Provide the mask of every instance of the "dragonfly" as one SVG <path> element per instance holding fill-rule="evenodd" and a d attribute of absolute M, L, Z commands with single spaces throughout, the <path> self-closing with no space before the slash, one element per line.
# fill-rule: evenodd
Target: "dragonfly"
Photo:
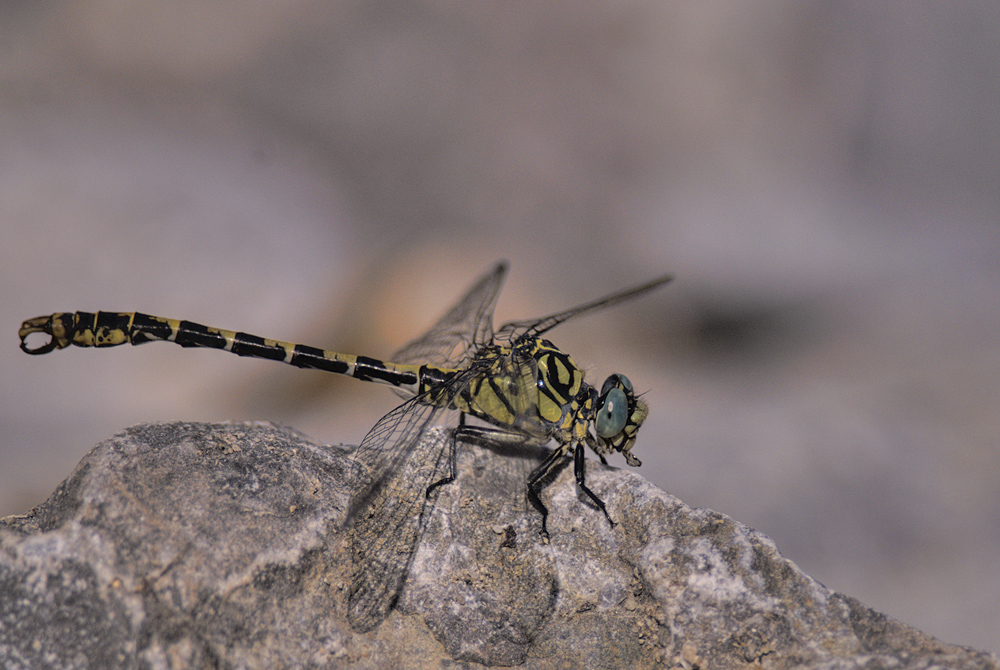
<path fill-rule="evenodd" d="M 631 467 L 642 463 L 631 451 L 649 410 L 626 375 L 615 373 L 606 378 L 599 391 L 585 381 L 585 371 L 543 335 L 568 320 L 636 298 L 672 281 L 670 274 L 542 318 L 507 322 L 494 330 L 493 314 L 508 265 L 502 260 L 478 279 L 462 298 L 423 335 L 405 345 L 387 361 L 316 348 L 198 324 L 134 312 L 61 312 L 24 321 L 19 331 L 22 351 L 37 355 L 71 346 L 99 348 L 166 340 L 184 346 L 222 349 L 241 356 L 277 360 L 297 367 L 316 369 L 392 386 L 407 399 L 377 422 L 354 452 L 355 491 L 348 505 L 345 524 L 352 527 L 355 570 L 348 599 L 348 620 L 354 629 L 365 632 L 378 626 L 396 603 L 440 487 L 456 480 L 458 444 L 473 444 L 510 449 L 553 446 L 527 477 L 526 498 L 541 516 L 540 535 L 547 542 L 549 511 L 540 495 L 559 470 L 573 460 L 576 486 L 614 527 L 604 501 L 585 484 L 585 448 L 591 449 L 605 465 L 610 454 L 620 453 Z M 458 425 L 445 432 L 434 430 L 445 416 L 458 414 Z M 27 340 L 41 332 L 49 340 L 32 348 Z M 466 423 L 466 417 L 478 418 L 479 424 Z"/>

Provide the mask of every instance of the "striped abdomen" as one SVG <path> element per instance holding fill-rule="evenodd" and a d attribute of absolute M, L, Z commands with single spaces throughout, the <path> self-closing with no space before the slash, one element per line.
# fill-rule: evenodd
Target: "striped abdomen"
<path fill-rule="evenodd" d="M 439 384 L 451 371 L 422 366 L 388 363 L 367 357 L 338 353 L 304 345 L 268 339 L 246 333 L 231 331 L 190 322 L 137 313 L 101 312 L 54 313 L 53 315 L 26 320 L 19 331 L 22 350 L 32 354 L 40 354 L 74 345 L 84 347 L 110 347 L 130 343 L 134 345 L 152 341 L 169 341 L 187 347 L 200 347 L 221 349 L 243 356 L 275 360 L 299 367 L 317 369 L 394 386 L 415 394 L 425 390 L 428 385 Z M 51 340 L 40 347 L 28 348 L 26 340 L 32 333 L 43 333 L 51 336 Z"/>

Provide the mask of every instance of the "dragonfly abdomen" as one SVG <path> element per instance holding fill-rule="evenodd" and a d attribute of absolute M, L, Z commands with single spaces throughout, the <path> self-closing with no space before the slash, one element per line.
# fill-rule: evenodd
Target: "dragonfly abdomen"
<path fill-rule="evenodd" d="M 212 327 L 189 321 L 172 319 L 135 312 L 77 312 L 54 314 L 25 321 L 19 332 L 22 341 L 21 348 L 27 352 L 39 354 L 73 345 L 84 347 L 111 347 L 130 343 L 136 345 L 154 341 L 170 341 L 182 346 L 221 349 L 242 356 L 279 361 L 302 368 L 316 369 L 394 386 L 415 394 L 422 390 L 422 366 L 390 363 L 367 357 L 340 353 L 304 345 L 264 338 L 255 335 Z M 52 339 L 46 345 L 30 349 L 26 342 L 28 335 L 41 332 L 50 335 Z"/>

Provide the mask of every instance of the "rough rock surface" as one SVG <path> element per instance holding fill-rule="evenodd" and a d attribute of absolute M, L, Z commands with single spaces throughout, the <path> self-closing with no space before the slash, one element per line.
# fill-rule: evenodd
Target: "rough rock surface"
<path fill-rule="evenodd" d="M 351 529 L 343 523 L 351 488 L 350 448 L 317 445 L 295 432 L 265 424 L 175 424 L 137 425 L 96 446 L 49 499 L 26 515 L 0 519 L 0 665 L 6 668 L 333 667 L 361 668 L 523 665 L 530 668 L 789 668 L 999 668 L 995 656 L 946 644 L 823 587 L 782 557 L 768 538 L 718 513 L 689 507 L 631 473 L 588 463 L 588 483 L 607 504 L 615 526 L 576 495 L 570 467 L 545 491 L 552 542 L 540 541 L 538 514 L 525 503 L 524 476 L 533 462 L 472 447 L 461 450 L 459 480 L 441 489 L 396 608 L 374 632 L 358 634 L 346 622 L 346 603 L 352 577 Z"/>

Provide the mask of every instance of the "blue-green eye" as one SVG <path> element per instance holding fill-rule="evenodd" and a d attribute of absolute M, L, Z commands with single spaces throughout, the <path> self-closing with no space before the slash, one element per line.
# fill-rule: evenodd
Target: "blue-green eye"
<path fill-rule="evenodd" d="M 601 391 L 601 397 L 605 396 L 611 388 L 618 387 L 623 387 L 628 394 L 634 394 L 633 386 L 630 380 L 624 375 L 615 373 L 608 377 L 603 384 Z"/>
<path fill-rule="evenodd" d="M 595 429 L 599 436 L 609 438 L 619 434 L 623 429 L 627 419 L 628 405 L 625 392 L 618 388 L 612 388 L 606 394 L 594 420 Z"/>

